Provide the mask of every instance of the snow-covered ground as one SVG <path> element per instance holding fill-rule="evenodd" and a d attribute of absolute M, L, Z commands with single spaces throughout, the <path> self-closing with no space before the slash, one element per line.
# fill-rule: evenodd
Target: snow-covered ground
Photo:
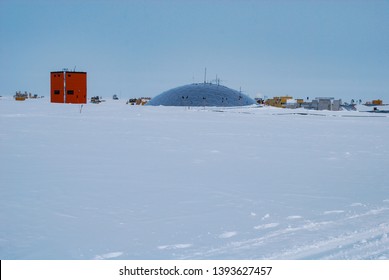
<path fill-rule="evenodd" d="M 81 114 L 79 105 L 50 104 L 47 99 L 18 102 L 3 97 L 0 101 L 0 259 L 389 259 L 389 119 L 387 114 L 293 110 L 270 108 L 201 108 L 128 106 L 121 100 L 83 106 Z"/>

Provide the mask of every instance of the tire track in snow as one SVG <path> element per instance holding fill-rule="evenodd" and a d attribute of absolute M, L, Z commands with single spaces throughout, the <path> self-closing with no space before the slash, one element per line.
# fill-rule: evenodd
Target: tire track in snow
<path fill-rule="evenodd" d="M 388 221 L 389 207 L 383 207 L 375 209 L 370 209 L 362 213 L 346 216 L 340 216 L 336 220 L 320 221 L 307 221 L 302 225 L 280 228 L 280 227 L 259 237 L 240 241 L 230 242 L 219 247 L 210 249 L 205 248 L 190 252 L 189 256 L 183 258 L 214 258 L 227 255 L 239 257 L 241 256 L 247 259 L 345 259 L 389 259 L 389 225 Z M 308 235 L 309 232 L 321 232 L 332 232 L 331 236 L 321 236 L 313 235 L 319 239 L 299 239 L 292 248 L 278 248 L 283 241 L 292 239 L 300 235 Z M 342 214 L 339 210 L 336 214 Z M 274 246 L 274 250 L 270 249 Z"/>
<path fill-rule="evenodd" d="M 376 258 L 375 256 L 389 255 L 389 238 L 387 238 L 389 231 L 389 224 L 382 224 L 378 226 L 367 230 L 363 230 L 339 235 L 339 236 L 329 238 L 325 240 L 317 241 L 301 247 L 299 247 L 276 254 L 272 255 L 269 259 L 367 259 Z"/>

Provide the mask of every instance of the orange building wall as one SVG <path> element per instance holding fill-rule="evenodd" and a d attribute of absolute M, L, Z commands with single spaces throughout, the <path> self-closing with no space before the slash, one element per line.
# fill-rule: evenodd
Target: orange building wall
<path fill-rule="evenodd" d="M 87 72 L 66 72 L 51 72 L 51 102 L 56 103 L 62 103 L 83 104 L 87 103 Z"/>
<path fill-rule="evenodd" d="M 79 103 L 83 104 L 87 103 L 87 86 L 86 81 L 87 81 L 85 72 L 66 72 L 66 103 L 81 104 Z"/>
<path fill-rule="evenodd" d="M 64 103 L 64 87 L 63 72 L 51 72 L 51 102 L 54 103 Z"/>

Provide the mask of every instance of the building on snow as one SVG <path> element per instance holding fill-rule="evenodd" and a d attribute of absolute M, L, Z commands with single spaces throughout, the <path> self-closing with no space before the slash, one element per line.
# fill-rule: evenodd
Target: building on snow
<path fill-rule="evenodd" d="M 222 107 L 243 106 L 256 104 L 255 100 L 240 92 L 218 84 L 206 83 L 195 83 L 174 88 L 164 92 L 153 98 L 146 105 L 159 106 L 159 105 L 168 106 L 211 106 Z"/>
<path fill-rule="evenodd" d="M 83 104 L 87 103 L 87 72 L 81 72 L 69 71 L 65 70 L 63 71 L 51 72 L 51 90 L 50 94 L 52 103 L 62 103 Z"/>

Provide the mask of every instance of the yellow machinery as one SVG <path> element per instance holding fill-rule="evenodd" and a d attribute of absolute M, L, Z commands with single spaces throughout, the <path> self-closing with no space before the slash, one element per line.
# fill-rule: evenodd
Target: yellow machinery
<path fill-rule="evenodd" d="M 271 99 L 267 99 L 265 102 L 265 104 L 271 106 L 284 108 L 286 103 L 287 103 L 287 100 L 292 99 L 294 98 L 290 96 L 281 96 L 279 97 L 274 97 Z"/>

